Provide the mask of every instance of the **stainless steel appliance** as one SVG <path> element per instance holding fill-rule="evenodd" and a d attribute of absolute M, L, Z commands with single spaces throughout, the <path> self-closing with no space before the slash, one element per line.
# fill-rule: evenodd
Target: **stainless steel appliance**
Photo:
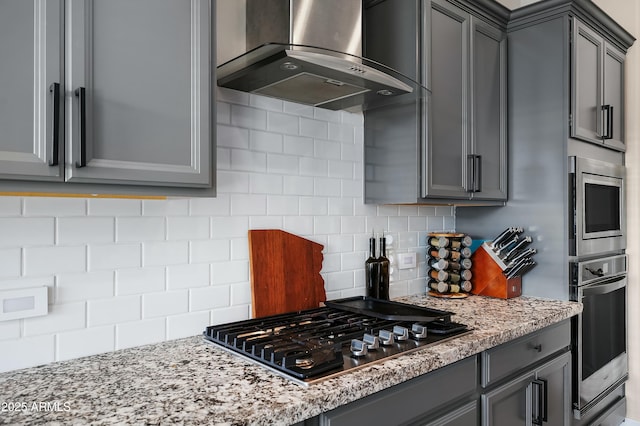
<path fill-rule="evenodd" d="M 365 297 L 354 297 L 326 302 L 326 307 L 206 327 L 203 334 L 206 341 L 258 364 L 301 385 L 307 385 L 384 360 L 448 340 L 470 332 L 465 325 L 450 321 L 451 312 Z"/>
<path fill-rule="evenodd" d="M 625 166 L 592 159 L 573 156 L 569 158 L 569 175 L 571 190 L 569 222 L 570 237 L 569 246 L 569 255 L 580 258 L 607 253 L 620 252 L 626 248 L 625 230 L 626 226 L 625 211 Z"/>
<path fill-rule="evenodd" d="M 628 366 L 626 336 L 627 264 L 627 255 L 616 255 L 592 260 L 572 262 L 570 270 L 572 299 L 583 303 L 583 313 L 575 318 L 573 339 L 574 397 L 574 418 L 581 419 L 588 416 L 589 412 L 611 393 L 622 386 L 628 377 Z M 615 402 L 606 401 L 608 406 L 624 401 L 624 392 Z"/>
<path fill-rule="evenodd" d="M 362 0 L 246 0 L 246 33 L 237 39 L 247 40 L 245 45 L 228 47 L 238 56 L 217 67 L 218 85 L 229 88 L 334 110 L 362 111 L 391 102 L 395 102 L 394 98 L 422 99 L 429 93 L 424 87 L 407 77 L 383 64 L 361 57 L 362 19 Z"/>

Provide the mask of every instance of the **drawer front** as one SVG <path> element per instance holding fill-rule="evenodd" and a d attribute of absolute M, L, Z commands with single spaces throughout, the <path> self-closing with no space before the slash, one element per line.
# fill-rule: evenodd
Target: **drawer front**
<path fill-rule="evenodd" d="M 433 410 L 439 409 L 450 403 L 460 403 L 475 392 L 478 378 L 477 371 L 477 360 L 475 356 L 460 361 L 452 365 L 441 368 L 425 375 L 395 386 L 321 415 L 319 422 L 321 426 L 347 426 L 363 424 L 381 424 L 388 425 L 405 424 L 417 418 L 425 418 Z"/>
<path fill-rule="evenodd" d="M 569 319 L 557 324 L 546 328 L 513 341 L 488 350 L 481 354 L 482 376 L 482 386 L 486 387 L 522 369 L 527 368 L 553 354 L 559 351 L 569 349 L 571 336 L 571 324 Z"/>

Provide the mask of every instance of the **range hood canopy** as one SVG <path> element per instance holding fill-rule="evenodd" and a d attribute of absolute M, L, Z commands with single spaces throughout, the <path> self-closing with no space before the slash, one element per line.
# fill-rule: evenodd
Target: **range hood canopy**
<path fill-rule="evenodd" d="M 427 98 L 428 90 L 410 78 L 384 65 L 360 56 L 360 50 L 362 5 L 361 0 L 247 0 L 247 52 L 219 66 L 217 70 L 219 86 L 333 110 L 343 110 L 357 112 L 400 102 L 413 102 Z"/>

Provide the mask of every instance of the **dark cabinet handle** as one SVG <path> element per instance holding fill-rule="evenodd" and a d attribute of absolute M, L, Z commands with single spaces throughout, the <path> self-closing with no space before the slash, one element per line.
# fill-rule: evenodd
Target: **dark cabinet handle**
<path fill-rule="evenodd" d="M 481 184 L 481 178 L 482 174 L 481 169 L 481 165 L 482 163 L 480 155 L 471 154 L 467 156 L 468 164 L 468 173 L 467 192 L 481 192 L 482 185 Z"/>
<path fill-rule="evenodd" d="M 79 159 L 75 164 L 76 168 L 80 168 L 85 167 L 87 163 L 86 160 L 86 90 L 83 86 L 75 90 L 75 95 L 79 100 L 79 114 L 80 136 Z"/>
<path fill-rule="evenodd" d="M 608 106 L 608 124 L 607 135 L 606 139 L 613 139 L 613 106 L 609 105 Z"/>
<path fill-rule="evenodd" d="M 48 162 L 49 166 L 57 166 L 59 162 L 58 160 L 59 156 L 59 136 L 60 114 L 60 83 L 52 83 L 49 88 L 49 91 L 52 95 L 52 134 L 50 158 Z"/>
<path fill-rule="evenodd" d="M 543 423 L 548 421 L 548 403 L 547 380 L 541 379 L 537 379 L 532 382 L 534 400 L 532 406 L 534 411 L 532 414 L 532 423 L 536 425 L 543 425 Z"/>
<path fill-rule="evenodd" d="M 613 106 L 609 105 L 602 105 L 603 119 L 603 124 L 602 139 L 604 140 L 609 139 L 613 139 Z"/>

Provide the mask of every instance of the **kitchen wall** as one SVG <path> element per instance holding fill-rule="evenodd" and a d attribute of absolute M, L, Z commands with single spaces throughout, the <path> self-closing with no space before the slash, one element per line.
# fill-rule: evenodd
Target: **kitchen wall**
<path fill-rule="evenodd" d="M 40 286 L 49 286 L 49 315 L 0 323 L 0 372 L 198 334 L 209 324 L 249 318 L 250 296 L 247 230 L 259 228 L 279 228 L 324 244 L 323 276 L 328 299 L 364 294 L 364 267 L 370 232 L 386 230 L 394 239 L 392 250 L 419 252 L 419 268 L 394 272 L 391 288 L 392 297 L 425 291 L 425 239 L 427 232 L 455 229 L 453 207 L 380 206 L 362 204 L 363 169 L 363 115 L 328 111 L 218 88 L 218 197 L 214 199 L 182 199 L 158 200 L 14 197 L 0 197 L 0 289 Z"/>

